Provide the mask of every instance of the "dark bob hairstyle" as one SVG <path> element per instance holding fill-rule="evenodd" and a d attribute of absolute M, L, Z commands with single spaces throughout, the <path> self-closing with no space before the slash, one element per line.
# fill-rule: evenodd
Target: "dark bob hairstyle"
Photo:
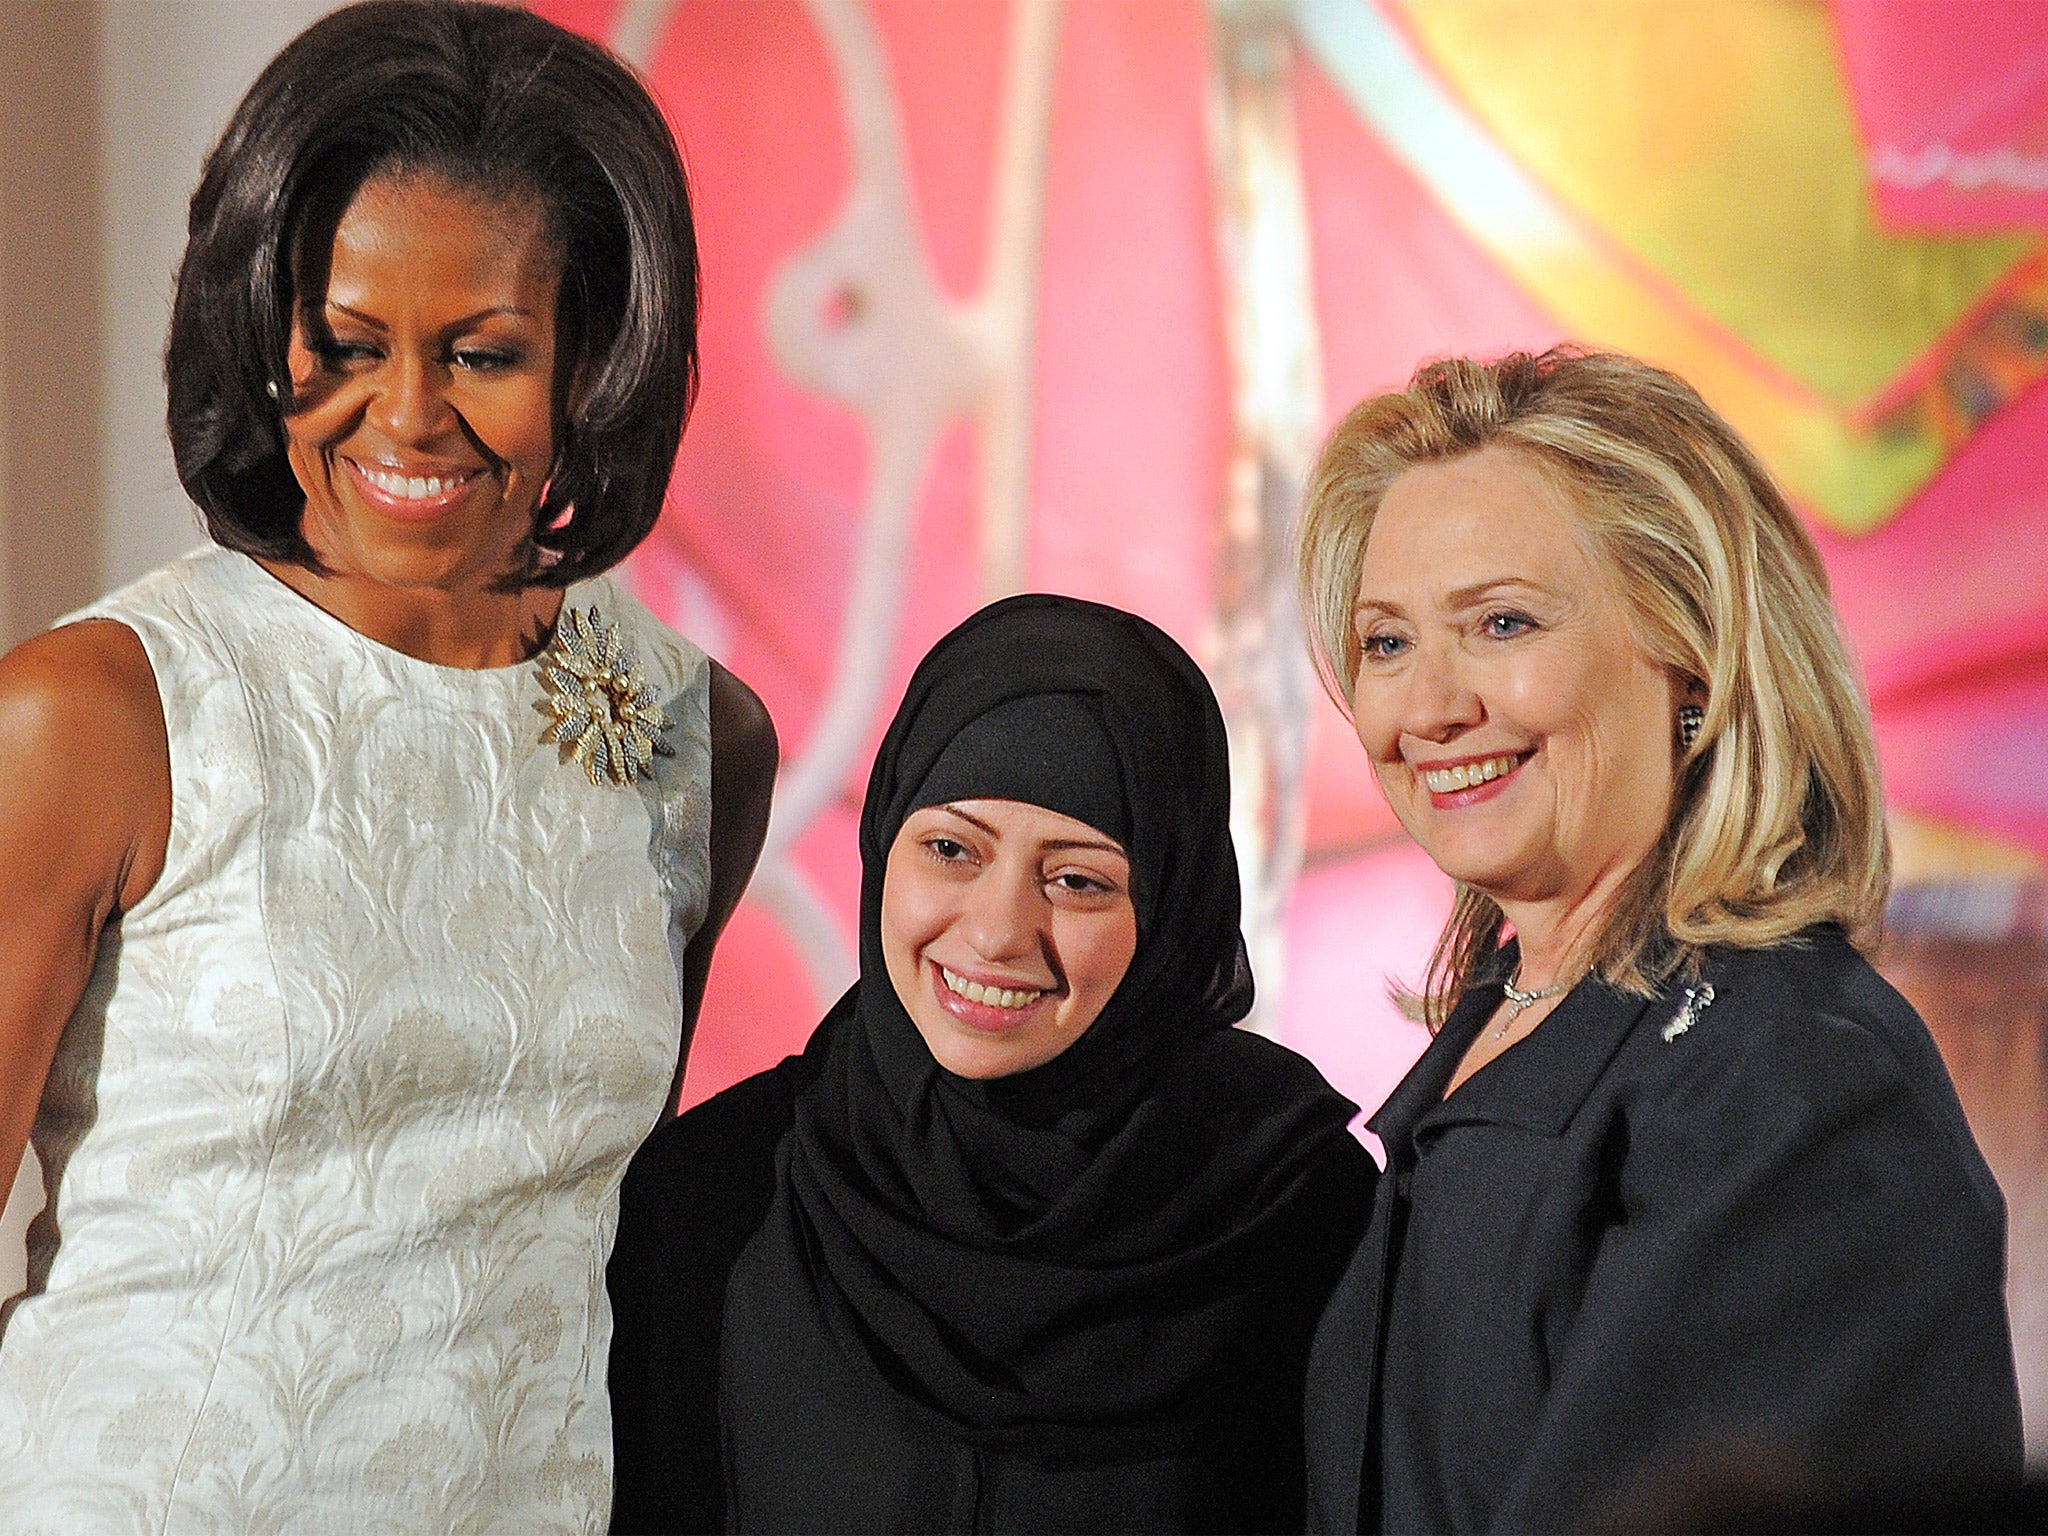
<path fill-rule="evenodd" d="M 330 14 L 297 37 L 262 71 L 209 156 L 191 208 L 166 357 L 170 435 L 179 476 L 220 545 L 292 564 L 317 565 L 300 529 L 305 498 L 288 464 L 282 418 L 293 406 L 287 356 L 302 271 L 324 267 L 324 248 L 356 190 L 378 174 L 432 174 L 482 196 L 538 198 L 562 247 L 564 267 L 557 317 L 554 462 L 538 506 L 525 583 L 561 586 L 616 565 L 657 521 L 697 379 L 698 264 L 687 190 L 675 142 L 659 109 L 632 71 L 601 47 L 520 9 L 464 0 L 366 0 Z"/>

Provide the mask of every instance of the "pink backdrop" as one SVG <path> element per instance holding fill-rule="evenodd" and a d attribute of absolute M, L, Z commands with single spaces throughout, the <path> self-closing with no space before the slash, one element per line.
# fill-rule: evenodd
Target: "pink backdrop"
<path fill-rule="evenodd" d="M 1669 333 L 1708 338 L 1661 359 L 1724 388 L 1738 420 L 1746 391 L 1777 390 L 1836 432 L 1843 508 L 1816 492 L 1813 520 L 1871 686 L 1894 805 L 2011 868 L 2039 870 L 2048 845 L 2048 508 L 2039 458 L 2048 420 L 2048 320 L 2029 331 L 2039 199 L 1878 195 L 1886 217 L 1923 233 L 1856 232 L 1856 260 L 1952 273 L 1967 291 L 1841 385 L 1811 340 L 1833 294 L 1729 293 L 1711 258 L 1737 218 L 1723 207 L 1636 212 L 1631 186 L 1604 189 L 1538 130 L 1565 108 L 1483 46 L 1424 26 L 1400 3 L 1307 0 L 1291 86 L 1323 378 L 1320 424 L 1438 354 L 1542 347 L 1565 337 L 1636 345 L 1624 307 L 1530 264 L 1464 200 L 1444 130 L 1408 137 L 1347 90 L 1344 28 L 1373 17 L 1391 26 L 1380 52 L 1422 82 L 1606 264 L 1608 290 L 1650 293 Z M 824 30 L 851 17 L 880 41 L 919 241 L 943 295 L 964 302 L 984 280 L 1012 9 L 944 0 L 690 0 L 664 11 L 555 0 L 538 8 L 606 39 L 628 31 L 686 146 L 705 261 L 704 393 L 688 432 L 669 515 L 631 571 L 643 593 L 763 693 L 792 760 L 804 752 L 840 661 L 842 620 L 877 458 L 873 433 L 854 409 L 792 383 L 768 335 L 776 274 L 838 218 L 857 178 L 847 87 Z M 1027 585 L 1109 601 L 1148 614 L 1206 660 L 1212 643 L 1216 525 L 1231 441 L 1231 380 L 1205 118 L 1214 64 L 1210 13 L 1194 0 L 1073 0 L 1057 16 L 1030 373 Z M 1287 911 L 1288 983 L 1276 1030 L 1365 1106 L 1376 1105 L 1422 1044 L 1384 1001 L 1388 976 L 1415 977 L 1449 899 L 1443 882 L 1395 829 L 1340 715 L 1318 698 L 1308 759 L 1306 861 Z M 1967 43 L 1949 5 L 1843 0 L 1838 35 L 1814 12 L 1835 114 L 1889 145 L 1934 122 L 2038 151 L 2048 7 L 1964 7 L 2008 29 L 1983 47 Z M 857 763 L 794 845 L 793 860 L 850 953 L 857 878 L 852 829 L 868 756 L 907 671 L 930 642 L 980 602 L 978 436 L 958 421 L 938 439 L 916 494 L 887 680 Z M 783 910 L 750 899 L 721 948 L 685 1089 L 692 1102 L 798 1047 L 829 998 Z M 1789 90 L 1734 125 L 1703 91 L 1687 175 L 1707 176 L 1775 121 L 1799 131 L 1816 106 Z M 1669 113 L 1655 65 L 1669 39 L 1644 32 L 1614 88 Z M 1732 59 L 1747 27 L 1784 52 L 1763 10 L 1731 4 L 1694 9 Z M 1864 171 L 1844 125 L 1847 165 L 1794 145 L 1865 206 Z M 1559 0 L 1554 29 L 1599 25 L 1599 0 Z M 1919 467 L 1888 479 L 1871 465 L 1913 433 Z M 1973 92 L 2001 106 L 1943 117 L 1941 104 Z M 1741 63 L 1762 91 L 1775 63 Z"/>

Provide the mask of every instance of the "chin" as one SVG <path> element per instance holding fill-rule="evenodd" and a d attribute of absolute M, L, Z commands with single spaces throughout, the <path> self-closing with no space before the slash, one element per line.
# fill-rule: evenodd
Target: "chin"
<path fill-rule="evenodd" d="M 349 563 L 364 576 L 385 585 L 402 588 L 444 588 L 457 585 L 470 585 L 513 569 L 514 563 L 509 552 L 485 551 L 459 544 L 379 542 L 376 546 L 354 545 Z"/>
<path fill-rule="evenodd" d="M 503 524 L 496 519 L 482 520 L 456 511 L 447 518 L 410 523 L 378 516 L 374 511 L 344 502 L 341 512 L 308 529 L 309 542 L 323 554 L 323 562 L 336 574 L 355 575 L 396 587 L 442 587 L 455 583 L 474 584 L 478 579 L 514 569 L 520 538 L 507 541 Z"/>
<path fill-rule="evenodd" d="M 935 1056 L 938 1065 L 951 1075 L 969 1081 L 992 1081 L 1012 1074 L 1017 1069 L 1002 1063 L 993 1063 L 974 1057 L 954 1054 L 946 1057 Z"/>
<path fill-rule="evenodd" d="M 1030 1070 L 1057 1055 L 1059 1051 L 1044 1048 L 1042 1042 L 1032 1041 L 963 1039 L 954 1029 L 935 1030 L 921 1023 L 920 1028 L 933 1057 L 939 1066 L 956 1077 L 976 1081 L 994 1080 Z"/>
<path fill-rule="evenodd" d="M 1036 1064 L 1035 1053 L 1015 1042 L 964 1040 L 955 1036 L 944 1041 L 944 1050 L 932 1052 L 940 1065 L 956 1076 L 976 1080 L 986 1080 L 1007 1076 Z"/>
<path fill-rule="evenodd" d="M 1474 846 L 1473 840 L 1466 838 L 1417 836 L 1416 840 L 1441 871 L 1455 879 L 1472 885 L 1501 864 L 1497 847 Z"/>
<path fill-rule="evenodd" d="M 1511 890 L 1515 884 L 1516 862 L 1500 858 L 1498 850 L 1481 851 L 1465 848 L 1423 845 L 1439 869 L 1450 878 L 1485 895 L 1498 899 L 1496 893 Z"/>

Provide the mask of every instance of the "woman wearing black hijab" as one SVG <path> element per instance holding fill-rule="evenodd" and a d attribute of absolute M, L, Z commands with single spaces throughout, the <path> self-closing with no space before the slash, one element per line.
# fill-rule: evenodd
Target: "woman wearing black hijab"
<path fill-rule="evenodd" d="M 1208 684 L 1182 649 L 1142 618 L 1075 600 L 1033 594 L 992 605 L 945 637 L 919 667 L 877 756 L 862 814 L 861 977 L 797 1056 L 685 1114 L 650 1141 L 629 1173 L 612 1271 L 616 1530 L 1278 1530 L 1303 1520 L 1300 1405 L 1306 1348 L 1319 1310 L 1360 1231 L 1374 1165 L 1344 1129 L 1354 1110 L 1300 1056 L 1235 1028 L 1253 996 L 1240 936 L 1224 727 Z"/>

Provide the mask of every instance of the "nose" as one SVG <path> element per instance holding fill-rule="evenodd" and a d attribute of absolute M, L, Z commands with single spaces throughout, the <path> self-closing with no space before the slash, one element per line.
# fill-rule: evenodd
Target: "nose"
<path fill-rule="evenodd" d="M 399 444 L 423 444 L 445 429 L 450 415 L 444 372 L 438 361 L 420 354 L 401 354 L 390 360 L 370 412 L 373 424 Z"/>
<path fill-rule="evenodd" d="M 993 963 L 1009 963 L 1038 953 L 1040 946 L 1040 922 L 1044 901 L 1034 871 L 1000 860 L 975 879 L 965 894 L 960 923 L 961 935 L 980 957 Z"/>
<path fill-rule="evenodd" d="M 1484 702 L 1466 674 L 1457 647 L 1425 644 L 1417 648 L 1402 702 L 1400 726 L 1402 734 L 1440 743 L 1449 741 L 1485 720 Z"/>

